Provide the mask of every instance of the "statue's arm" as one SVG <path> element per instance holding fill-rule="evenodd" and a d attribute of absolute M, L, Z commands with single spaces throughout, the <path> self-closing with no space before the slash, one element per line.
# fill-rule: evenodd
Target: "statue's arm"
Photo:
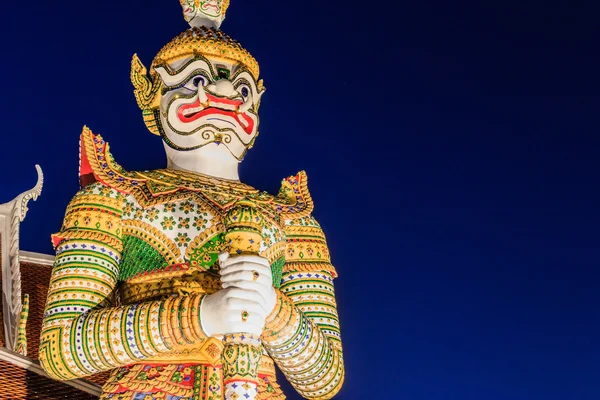
<path fill-rule="evenodd" d="M 344 377 L 344 365 L 338 316 L 333 281 L 336 272 L 330 262 L 326 242 L 322 231 L 314 219 L 307 217 L 294 221 L 290 221 L 286 227 L 287 240 L 286 263 L 275 309 L 268 318 L 263 337 L 263 342 L 269 354 L 275 361 L 288 380 L 302 396 L 308 399 L 331 399 L 342 388 Z"/>
<path fill-rule="evenodd" d="M 82 377 L 129 364 L 170 351 L 186 343 L 191 343 L 204 337 L 199 321 L 200 296 L 181 297 L 120 307 L 111 307 L 110 300 L 116 287 L 122 250 L 121 225 L 123 199 L 121 194 L 101 184 L 94 184 L 79 192 L 68 207 L 62 231 L 53 237 L 57 255 L 50 283 L 41 336 L 40 363 L 52 378 L 64 380 Z"/>

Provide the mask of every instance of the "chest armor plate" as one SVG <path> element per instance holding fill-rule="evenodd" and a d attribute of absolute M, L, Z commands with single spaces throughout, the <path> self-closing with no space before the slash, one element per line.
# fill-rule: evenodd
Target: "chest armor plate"
<path fill-rule="evenodd" d="M 196 292 L 211 293 L 221 288 L 218 278 L 218 256 L 227 249 L 224 241 L 225 227 L 223 220 L 226 210 L 211 204 L 199 193 L 186 199 L 143 208 L 132 195 L 126 198 L 123 213 L 123 250 L 119 278 L 122 288 L 121 292 L 124 303 L 157 298 L 174 293 Z M 284 263 L 285 233 L 276 213 L 266 211 L 267 218 L 262 230 L 263 238 L 260 249 L 260 255 L 268 259 L 275 272 Z M 274 284 L 279 285 L 281 276 L 274 276 Z"/>

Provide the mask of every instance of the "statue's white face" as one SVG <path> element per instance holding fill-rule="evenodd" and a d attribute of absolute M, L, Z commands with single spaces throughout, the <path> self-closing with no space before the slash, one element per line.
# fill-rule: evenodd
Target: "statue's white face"
<path fill-rule="evenodd" d="M 163 94 L 160 105 L 160 115 L 161 133 L 166 144 L 176 151 L 193 151 L 212 143 L 226 148 L 230 154 L 238 160 L 242 159 L 249 147 L 251 147 L 258 133 L 258 109 L 264 89 L 260 90 L 256 81 L 250 73 L 239 64 L 221 60 L 210 59 L 200 56 L 193 59 L 181 60 L 166 67 L 157 67 L 156 70 L 163 82 Z"/>

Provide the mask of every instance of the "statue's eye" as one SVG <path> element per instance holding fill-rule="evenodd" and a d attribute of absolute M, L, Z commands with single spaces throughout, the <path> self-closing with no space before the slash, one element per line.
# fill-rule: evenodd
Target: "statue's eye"
<path fill-rule="evenodd" d="M 194 86 L 196 87 L 205 86 L 206 82 L 206 79 L 202 76 L 195 76 L 192 81 Z"/>
<path fill-rule="evenodd" d="M 250 93 L 248 88 L 245 86 L 241 88 L 241 93 L 245 100 L 246 99 L 247 99 Z"/>
<path fill-rule="evenodd" d="M 197 92 L 199 88 L 207 86 L 210 82 L 208 78 L 202 74 L 198 74 L 189 78 L 184 86 L 184 88 L 193 93 Z"/>

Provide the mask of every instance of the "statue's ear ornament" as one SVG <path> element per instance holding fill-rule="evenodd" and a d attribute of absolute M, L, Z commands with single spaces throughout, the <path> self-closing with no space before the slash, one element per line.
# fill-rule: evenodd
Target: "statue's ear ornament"
<path fill-rule="evenodd" d="M 131 80 L 134 87 L 134 94 L 138 105 L 142 111 L 145 124 L 152 134 L 160 135 L 155 117 L 154 110 L 159 108 L 161 95 L 162 81 L 156 75 L 153 80 L 148 77 L 146 68 L 136 54 L 132 58 L 131 76 Z"/>

